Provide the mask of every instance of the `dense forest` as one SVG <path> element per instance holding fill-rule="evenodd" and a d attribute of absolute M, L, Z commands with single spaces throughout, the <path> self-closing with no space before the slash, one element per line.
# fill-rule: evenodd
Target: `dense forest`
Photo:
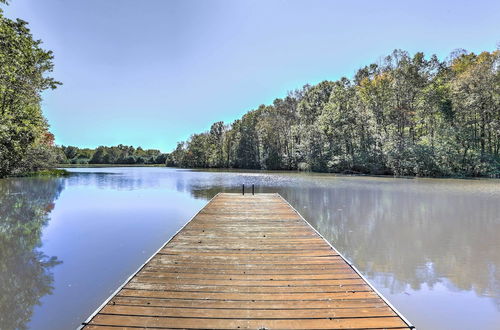
<path fill-rule="evenodd" d="M 401 50 L 396 50 L 384 58 L 357 71 L 352 79 L 342 78 L 336 81 L 325 81 L 313 86 L 308 85 L 274 101 L 272 105 L 262 105 L 229 125 L 219 122 L 214 123 L 209 131 L 192 135 L 189 141 L 178 143 L 177 148 L 168 156 L 167 165 L 172 166 L 206 168 L 235 168 L 281 170 L 306 170 L 329 172 L 430 176 L 499 176 L 500 169 L 500 50 L 476 54 L 461 50 L 454 51 L 444 62 L 435 56 L 427 57 L 420 52 L 413 55 Z"/>
<path fill-rule="evenodd" d="M 275 100 L 272 105 L 262 105 L 230 124 L 215 122 L 209 131 L 192 135 L 188 141 L 178 143 L 177 148 L 169 154 L 127 146 L 99 147 L 94 150 L 68 146 L 57 147 L 41 108 L 41 92 L 56 88 L 61 83 L 49 76 L 53 69 L 53 53 L 43 49 L 41 41 L 33 39 L 26 21 L 7 19 L 0 8 L 0 177 L 36 171 L 63 163 L 82 164 L 166 164 L 170 166 L 201 168 L 228 168 L 282 170 L 303 170 L 325 172 L 429 176 L 500 176 L 500 50 L 476 54 L 462 50 L 454 51 L 445 61 L 419 52 L 413 55 L 398 49 L 377 62 L 359 69 L 352 79 L 342 78 L 336 81 L 324 81 L 316 85 L 307 85 Z"/>
<path fill-rule="evenodd" d="M 136 148 L 119 144 L 119 145 L 110 147 L 102 146 L 95 149 L 84 148 L 80 148 L 72 146 L 61 146 L 60 148 L 62 156 L 61 159 L 61 163 L 72 164 L 165 164 L 167 158 L 167 154 L 162 153 L 158 150 L 154 149 L 149 149 L 145 150 L 140 147 Z"/>
<path fill-rule="evenodd" d="M 41 100 L 41 94 L 44 90 L 56 88 L 60 83 L 47 75 L 53 70 L 53 52 L 42 49 L 40 40 L 34 40 L 25 21 L 18 19 L 14 21 L 5 17 L 0 8 L 0 177 L 36 171 L 44 168 L 48 168 L 59 162 L 58 157 L 59 153 L 54 144 L 54 137 L 48 130 L 48 124 L 42 113 L 40 104 Z M 7 1 L 0 0 L 1 4 Z"/>

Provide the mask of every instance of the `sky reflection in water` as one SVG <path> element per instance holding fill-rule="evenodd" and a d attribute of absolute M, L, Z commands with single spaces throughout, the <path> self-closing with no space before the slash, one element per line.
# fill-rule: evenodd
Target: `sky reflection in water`
<path fill-rule="evenodd" d="M 65 179 L 48 179 L 26 178 L 0 180 L 0 329 L 74 329 L 134 271 L 218 191 L 241 192 L 241 183 L 256 184 L 256 192 L 279 192 L 342 253 L 354 263 L 383 294 L 419 329 L 500 329 L 500 182 L 496 180 L 449 180 L 342 177 L 329 175 L 289 173 L 195 171 L 160 168 L 100 168 L 96 169 L 71 169 L 77 174 Z"/>

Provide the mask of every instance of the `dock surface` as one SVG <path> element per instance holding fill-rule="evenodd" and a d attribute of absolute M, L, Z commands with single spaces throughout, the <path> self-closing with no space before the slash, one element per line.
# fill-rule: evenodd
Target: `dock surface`
<path fill-rule="evenodd" d="M 212 199 L 192 220 L 169 241 L 100 308 L 84 324 L 84 329 L 90 330 L 147 328 L 155 329 L 409 329 L 410 325 L 396 312 L 334 248 L 330 245 L 278 194 L 266 194 L 248 195 L 221 193 Z"/>

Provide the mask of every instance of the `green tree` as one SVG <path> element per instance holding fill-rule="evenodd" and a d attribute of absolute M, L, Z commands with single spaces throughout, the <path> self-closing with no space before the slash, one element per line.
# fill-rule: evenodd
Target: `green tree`
<path fill-rule="evenodd" d="M 42 91 L 49 89 L 54 89 L 60 84 L 48 75 L 53 69 L 53 53 L 41 48 L 41 41 L 32 38 L 27 22 L 19 19 L 13 20 L 6 18 L 0 9 L 0 178 L 10 174 L 20 173 L 46 167 L 53 166 L 49 159 L 45 164 L 43 158 L 33 165 L 27 161 L 30 153 L 40 156 L 49 155 L 45 152 L 40 152 L 41 148 L 50 153 L 51 145 L 47 143 L 48 125 L 42 113 L 40 105 Z"/>
<path fill-rule="evenodd" d="M 252 111 L 244 115 L 238 125 L 239 132 L 239 137 L 237 142 L 235 158 L 236 157 L 234 164 L 238 168 L 243 168 L 256 169 L 260 168 L 260 148 L 259 137 L 257 127 L 259 117 L 263 109 L 262 105 L 258 110 Z"/>
<path fill-rule="evenodd" d="M 220 122 L 214 124 L 209 132 L 193 135 L 190 141 L 181 143 L 166 159 L 170 166 L 197 167 L 226 167 L 260 169 L 293 169 L 319 171 L 428 176 L 458 175 L 473 176 L 500 176 L 500 98 L 499 51 L 485 52 L 478 55 L 464 51 L 453 52 L 449 61 L 439 61 L 435 55 L 428 57 L 419 52 L 413 55 L 401 50 L 395 50 L 381 61 L 368 65 L 357 71 L 352 81 L 346 78 L 333 82 L 325 81 L 313 86 L 308 85 L 287 95 L 284 99 L 277 99 L 270 105 L 261 105 L 226 127 Z"/>
<path fill-rule="evenodd" d="M 212 125 L 209 132 L 208 137 L 209 157 L 208 162 L 210 167 L 222 167 L 224 159 L 223 148 L 223 142 L 225 130 L 224 122 L 220 121 L 213 124 Z"/>

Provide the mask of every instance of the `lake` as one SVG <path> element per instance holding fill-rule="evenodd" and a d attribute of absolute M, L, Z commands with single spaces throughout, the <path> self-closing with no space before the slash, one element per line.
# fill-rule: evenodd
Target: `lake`
<path fill-rule="evenodd" d="M 240 192 L 242 183 L 248 186 L 255 184 L 256 192 L 277 192 L 290 202 L 308 221 L 366 276 L 369 281 L 407 318 L 419 329 L 500 329 L 500 180 L 408 179 L 344 176 L 280 172 L 197 171 L 152 167 L 107 168 L 82 168 L 68 169 L 74 174 L 65 178 L 12 178 L 0 180 L 0 329 L 75 329 L 132 273 L 218 192 Z"/>

